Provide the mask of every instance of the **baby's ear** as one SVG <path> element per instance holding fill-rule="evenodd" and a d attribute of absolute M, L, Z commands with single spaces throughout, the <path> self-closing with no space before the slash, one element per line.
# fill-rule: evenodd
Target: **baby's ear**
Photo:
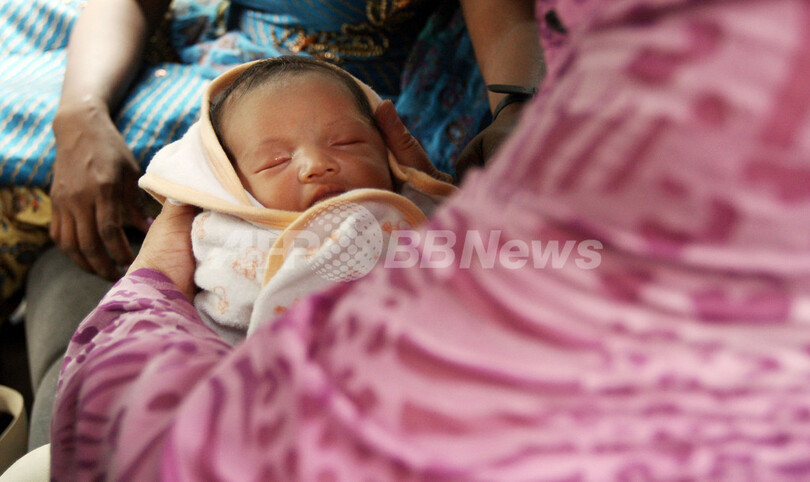
<path fill-rule="evenodd" d="M 452 183 L 452 176 L 438 171 L 430 161 L 426 153 L 419 142 L 408 130 L 398 115 L 393 103 L 389 100 L 385 100 L 377 106 L 375 115 L 385 142 L 398 164 L 420 170 L 441 181 Z"/>

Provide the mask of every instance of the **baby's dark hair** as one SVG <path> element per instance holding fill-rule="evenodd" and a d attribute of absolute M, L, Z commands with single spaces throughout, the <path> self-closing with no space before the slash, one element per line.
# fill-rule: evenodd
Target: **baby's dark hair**
<path fill-rule="evenodd" d="M 347 72 L 318 60 L 302 56 L 287 55 L 263 60 L 252 65 L 245 70 L 224 90 L 209 101 L 209 113 L 213 128 L 221 145 L 231 161 L 235 161 L 222 136 L 222 124 L 225 111 L 229 102 L 236 99 L 271 80 L 308 73 L 322 73 L 337 80 L 347 87 L 362 115 L 366 117 L 375 128 L 380 130 L 367 96 L 355 79 Z"/>

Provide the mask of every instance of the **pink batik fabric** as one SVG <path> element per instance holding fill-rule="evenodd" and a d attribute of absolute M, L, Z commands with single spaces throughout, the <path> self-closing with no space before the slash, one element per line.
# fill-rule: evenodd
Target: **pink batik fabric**
<path fill-rule="evenodd" d="M 555 3 L 570 35 L 554 58 L 549 83 L 525 110 L 518 129 L 487 171 L 475 173 L 425 227 L 464 240 L 470 232 L 508 254 L 494 260 L 474 257 L 466 268 L 462 242 L 454 244 L 455 263 L 443 268 L 377 269 L 364 278 L 307 299 L 233 349 L 206 330 L 186 298 L 161 274 L 142 269 L 121 280 L 76 332 L 64 363 L 52 429 L 52 477 L 58 480 L 460 480 L 800 480 L 810 478 L 810 83 L 810 2 L 797 0 L 703 1 L 560 1 Z M 601 242 L 597 266 L 579 263 L 583 257 L 518 267 L 519 244 Z"/>

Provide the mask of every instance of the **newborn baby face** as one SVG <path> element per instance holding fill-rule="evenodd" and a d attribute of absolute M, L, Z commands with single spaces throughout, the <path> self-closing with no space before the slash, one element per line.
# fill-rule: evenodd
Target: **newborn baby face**
<path fill-rule="evenodd" d="M 293 211 L 302 211 L 321 201 L 354 189 L 363 188 L 393 189 L 385 144 L 379 132 L 367 117 L 361 113 L 350 91 L 337 80 L 320 73 L 304 73 L 279 79 L 254 88 L 232 102 L 223 119 L 223 139 L 235 161 L 236 169 L 243 186 L 265 207 Z"/>

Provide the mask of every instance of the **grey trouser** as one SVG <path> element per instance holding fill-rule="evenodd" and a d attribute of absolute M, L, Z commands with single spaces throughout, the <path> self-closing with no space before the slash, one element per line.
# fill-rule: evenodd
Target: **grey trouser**
<path fill-rule="evenodd" d="M 63 358 L 70 338 L 81 321 L 97 304 L 113 284 L 83 271 L 56 248 L 51 248 L 42 255 L 32 267 L 27 281 L 26 300 L 28 305 L 25 322 L 28 356 L 34 400 L 30 417 L 30 426 L 28 448 L 31 450 L 50 442 L 50 423 L 57 382 Z"/>

